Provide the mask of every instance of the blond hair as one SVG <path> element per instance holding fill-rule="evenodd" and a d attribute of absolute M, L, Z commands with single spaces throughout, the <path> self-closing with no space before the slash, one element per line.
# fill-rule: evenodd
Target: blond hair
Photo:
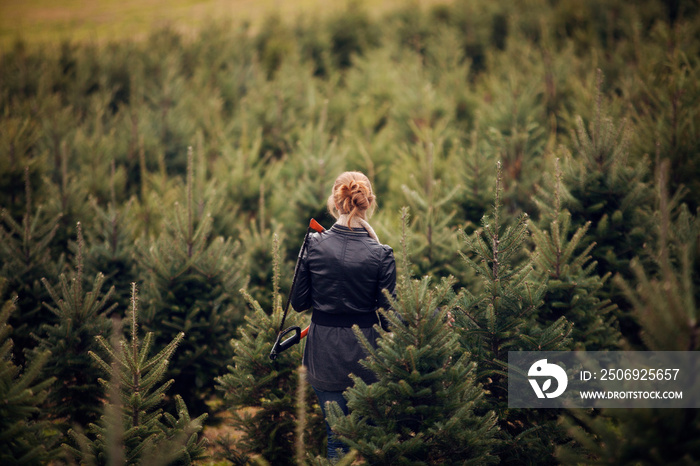
<path fill-rule="evenodd" d="M 371 184 L 367 176 L 360 172 L 354 171 L 349 171 L 340 174 L 335 181 L 331 194 L 328 199 L 327 204 L 328 209 L 332 216 L 337 219 L 341 215 L 348 214 L 348 225 L 352 225 L 353 219 L 357 216 L 364 220 L 371 215 L 376 203 L 376 198 L 372 191 Z"/>

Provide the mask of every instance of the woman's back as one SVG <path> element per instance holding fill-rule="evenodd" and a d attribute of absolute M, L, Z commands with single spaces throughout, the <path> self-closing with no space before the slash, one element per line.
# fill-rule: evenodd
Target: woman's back
<path fill-rule="evenodd" d="M 314 234 L 310 237 L 305 256 L 300 263 L 300 273 L 305 279 L 300 280 L 306 287 L 297 286 L 292 302 L 293 307 L 300 310 L 313 307 L 314 313 L 319 312 L 338 314 L 374 313 L 379 307 L 388 308 L 389 303 L 382 292 L 383 288 L 392 290 L 395 279 L 395 265 L 392 248 L 376 241 L 363 229 L 352 229 L 336 224 L 326 232 Z"/>

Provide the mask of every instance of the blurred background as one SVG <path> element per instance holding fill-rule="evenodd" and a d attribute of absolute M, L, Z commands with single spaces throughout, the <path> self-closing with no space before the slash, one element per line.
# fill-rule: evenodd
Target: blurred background
<path fill-rule="evenodd" d="M 0 4 L 0 46 L 7 47 L 20 37 L 29 43 L 59 41 L 68 39 L 87 40 L 101 43 L 111 40 L 145 38 L 152 29 L 170 26 L 184 33 L 192 34 L 212 20 L 226 19 L 248 24 L 255 30 L 260 27 L 266 16 L 275 13 L 289 20 L 309 14 L 322 17 L 344 10 L 346 3 L 341 1 L 305 0 L 284 1 L 280 0 L 245 0 L 173 1 L 160 0 L 148 1 L 62 1 L 56 2 L 39 0 L 17 1 L 3 0 Z M 405 3 L 400 0 L 379 0 L 366 3 L 367 11 L 375 17 L 401 6 Z M 422 0 L 411 2 L 411 6 L 420 7 L 441 3 L 451 3 L 446 0 Z"/>
<path fill-rule="evenodd" d="M 407 344 L 417 338 L 425 343 L 412 361 L 394 359 L 391 374 L 410 374 L 413 393 L 402 379 L 357 402 L 360 411 L 376 400 L 390 414 L 365 425 L 345 425 L 346 437 L 386 443 L 354 445 L 368 464 L 393 464 L 402 457 L 425 463 L 601 464 L 699 464 L 699 410 L 510 410 L 503 371 L 508 351 L 553 350 L 699 351 L 700 343 L 700 5 L 694 0 L 626 0 L 280 1 L 0 1 L 0 11 L 0 401 L 0 464 L 16 464 L 21 458 L 94 464 L 127 451 L 135 463 L 154 444 L 177 454 L 177 462 L 323 464 L 320 408 L 302 399 L 308 388 L 298 382 L 301 345 L 271 363 L 268 359 L 301 240 L 311 217 L 327 228 L 334 222 L 324 207 L 335 177 L 344 170 L 363 170 L 372 181 L 379 208 L 370 221 L 382 241 L 395 249 L 402 288 L 396 304 L 417 317 L 404 338 L 394 338 L 389 355 L 414 354 Z M 453 327 L 421 326 L 448 307 L 455 318 Z M 292 313 L 287 324 L 308 325 L 309 314 Z M 386 422 L 379 438 L 371 423 Z M 424 293 L 408 292 L 419 279 Z M 464 411 L 444 400 L 461 399 Z"/>

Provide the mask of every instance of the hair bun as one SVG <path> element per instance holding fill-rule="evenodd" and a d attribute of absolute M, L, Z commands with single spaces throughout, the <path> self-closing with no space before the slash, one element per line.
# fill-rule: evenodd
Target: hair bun
<path fill-rule="evenodd" d="M 328 207 L 330 212 L 333 213 L 336 207 L 339 214 L 349 214 L 351 219 L 356 215 L 360 215 L 364 219 L 366 210 L 373 208 L 375 197 L 372 192 L 371 185 L 369 181 L 365 175 L 359 172 L 345 172 L 338 177 L 334 185 L 332 193 L 328 200 Z"/>
<path fill-rule="evenodd" d="M 367 209 L 369 206 L 369 191 L 365 185 L 353 180 L 350 184 L 351 201 L 354 206 L 363 210 Z"/>

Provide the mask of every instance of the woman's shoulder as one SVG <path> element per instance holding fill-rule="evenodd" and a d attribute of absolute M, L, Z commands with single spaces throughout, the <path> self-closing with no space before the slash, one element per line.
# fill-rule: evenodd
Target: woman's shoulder
<path fill-rule="evenodd" d="M 370 250 L 373 256 L 382 262 L 389 260 L 393 260 L 393 248 L 386 244 L 381 243 L 372 238 L 368 238 L 364 242 L 368 250 Z"/>
<path fill-rule="evenodd" d="M 394 252 L 392 247 L 388 245 L 384 244 L 380 244 L 381 247 L 383 252 L 383 260 L 386 261 L 394 261 Z"/>
<path fill-rule="evenodd" d="M 375 242 L 373 243 L 385 253 L 390 254 L 388 253 L 393 253 L 393 248 L 389 245 L 381 243 Z"/>

